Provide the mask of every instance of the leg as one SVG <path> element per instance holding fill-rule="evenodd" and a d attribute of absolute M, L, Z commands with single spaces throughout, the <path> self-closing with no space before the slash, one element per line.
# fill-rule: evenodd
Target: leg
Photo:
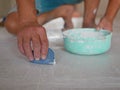
<path fill-rule="evenodd" d="M 85 2 L 85 9 L 84 16 L 83 27 L 96 27 L 95 20 L 96 15 L 99 3 L 100 0 L 85 0 L 84 4 Z"/>
<path fill-rule="evenodd" d="M 44 13 L 37 17 L 39 18 L 37 19 L 39 24 L 43 25 L 44 24 L 51 20 L 56 18 L 61 17 L 63 18 L 65 22 L 64 27 L 64 29 L 68 29 L 73 28 L 73 24 L 71 19 L 72 17 L 72 15 L 74 8 L 72 5 L 65 5 L 61 6 L 51 11 Z M 17 13 L 18 12 L 14 12 L 8 15 L 6 20 L 5 23 L 5 27 L 7 28 L 8 32 L 16 34 L 17 31 L 16 31 L 19 27 L 19 17 Z"/>
<path fill-rule="evenodd" d="M 19 21 L 17 20 L 19 20 L 17 12 L 13 12 L 9 14 L 6 19 L 4 23 L 6 28 L 7 28 L 8 32 L 15 34 L 18 32 L 16 31 L 19 27 L 19 23 L 18 25 Z"/>
<path fill-rule="evenodd" d="M 109 0 L 109 3 L 105 14 L 101 20 L 100 21 L 100 22 L 97 27 L 98 29 L 102 29 L 100 28 L 112 31 L 112 25 L 115 17 L 120 7 L 120 0 Z"/>
<path fill-rule="evenodd" d="M 61 17 L 64 19 L 65 24 L 64 25 L 64 29 L 68 29 L 73 28 L 73 24 L 71 18 L 72 20 L 72 15 L 74 10 L 74 6 L 72 5 L 63 5 L 59 7 L 58 7 L 55 9 L 51 11 L 44 13 L 39 16 L 38 15 L 38 20 L 39 24 L 43 25 L 44 24 L 49 21 L 56 18 Z"/>
<path fill-rule="evenodd" d="M 4 27 L 4 24 L 5 18 L 0 18 L 0 27 Z"/>
<path fill-rule="evenodd" d="M 79 11 L 78 12 L 77 7 L 80 7 L 76 4 L 74 5 L 75 9 L 73 13 L 72 17 L 80 17 L 81 15 Z"/>

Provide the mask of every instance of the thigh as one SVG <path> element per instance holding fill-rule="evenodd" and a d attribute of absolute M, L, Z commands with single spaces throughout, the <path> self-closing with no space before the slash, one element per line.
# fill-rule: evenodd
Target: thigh
<path fill-rule="evenodd" d="M 69 4 L 76 4 L 81 2 L 82 1 L 84 0 L 36 0 L 36 6 L 37 10 L 41 13 L 39 14 L 50 11 L 62 5 Z"/>

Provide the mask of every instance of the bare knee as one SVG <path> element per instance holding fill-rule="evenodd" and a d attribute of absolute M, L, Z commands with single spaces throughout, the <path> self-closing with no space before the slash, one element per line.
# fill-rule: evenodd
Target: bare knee
<path fill-rule="evenodd" d="M 55 9 L 56 11 L 57 12 L 58 12 L 59 13 L 56 13 L 57 15 L 58 16 L 63 17 L 72 16 L 72 14 L 74 10 L 75 9 L 73 5 L 63 5 Z M 59 11 L 61 12 L 59 12 L 58 11 Z"/>
<path fill-rule="evenodd" d="M 64 5 L 66 6 L 62 8 L 65 8 L 65 12 L 68 14 L 74 13 L 73 12 L 75 9 L 76 8 L 72 5 Z"/>
<path fill-rule="evenodd" d="M 16 12 L 12 12 L 14 13 L 10 13 L 7 17 L 4 24 L 5 24 L 5 26 L 8 32 L 13 33 L 11 34 L 16 34 L 17 31 L 16 31 L 18 27 L 18 16 Z"/>

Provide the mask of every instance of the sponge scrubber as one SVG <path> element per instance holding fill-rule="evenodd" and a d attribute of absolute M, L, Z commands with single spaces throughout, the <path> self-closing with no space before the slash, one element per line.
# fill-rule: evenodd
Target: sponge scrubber
<path fill-rule="evenodd" d="M 48 51 L 48 53 L 46 59 L 43 60 L 43 59 L 38 60 L 34 60 L 30 61 L 30 62 L 38 64 L 45 64 L 52 65 L 56 63 L 55 61 L 54 54 L 53 50 L 49 48 Z"/>

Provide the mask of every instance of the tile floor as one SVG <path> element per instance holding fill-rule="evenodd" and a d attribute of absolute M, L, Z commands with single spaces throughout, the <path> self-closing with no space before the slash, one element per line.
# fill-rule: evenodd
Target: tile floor
<path fill-rule="evenodd" d="M 17 45 L 17 41 L 15 36 L 13 36 L 6 32 L 5 28 L 0 28 L 0 90 L 120 90 L 120 20 L 115 20 L 114 25 L 114 29 L 112 41 L 112 46 L 110 50 L 107 53 L 99 55 L 91 56 L 84 56 L 71 54 L 64 50 L 63 46 L 63 42 L 61 29 L 63 24 L 63 22 L 61 19 L 57 19 L 45 25 L 49 39 L 50 43 L 50 47 L 54 50 L 55 54 L 56 61 L 57 65 L 39 65 L 28 62 L 27 58 L 21 54 L 18 50 Z M 79 27 L 80 24 L 81 26 L 81 19 L 73 19 L 73 20 L 75 27 Z M 54 24 L 54 28 L 52 24 Z"/>

